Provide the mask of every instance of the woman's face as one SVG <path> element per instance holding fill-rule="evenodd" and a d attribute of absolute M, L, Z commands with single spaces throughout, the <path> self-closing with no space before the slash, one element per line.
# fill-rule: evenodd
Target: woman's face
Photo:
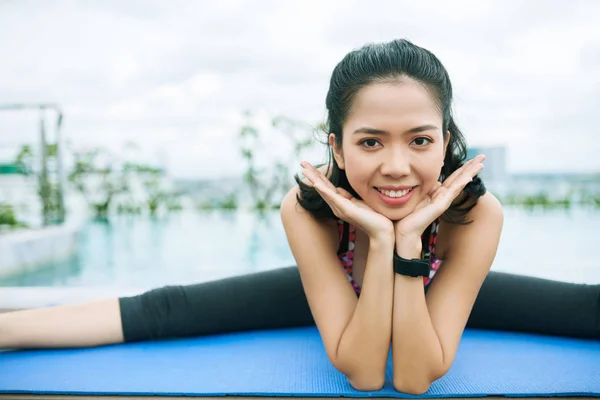
<path fill-rule="evenodd" d="M 342 147 L 333 146 L 335 158 L 340 168 L 345 170 L 349 183 L 367 205 L 391 220 L 400 220 L 412 212 L 419 203 L 423 200 L 438 181 L 443 163 L 446 145 L 449 140 L 444 141 L 442 129 L 442 116 L 433 98 L 422 85 L 408 78 L 394 83 L 378 83 L 367 86 L 358 92 L 343 128 Z M 332 133 L 329 138 L 330 144 L 334 144 Z"/>

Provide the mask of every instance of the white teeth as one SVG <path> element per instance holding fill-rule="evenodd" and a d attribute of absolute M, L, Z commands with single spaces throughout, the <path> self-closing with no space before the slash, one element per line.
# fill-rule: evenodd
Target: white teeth
<path fill-rule="evenodd" d="M 408 189 L 396 191 L 395 191 L 376 189 L 385 195 L 389 197 L 398 198 L 396 197 L 401 197 L 405 195 L 413 189 Z"/>

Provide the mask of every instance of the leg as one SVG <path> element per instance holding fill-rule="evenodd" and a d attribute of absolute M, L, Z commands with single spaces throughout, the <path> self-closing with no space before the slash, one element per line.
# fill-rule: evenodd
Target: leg
<path fill-rule="evenodd" d="M 55 347 L 88 347 L 106 344 L 119 343 L 123 341 L 118 299 L 114 298 L 78 304 L 9 312 L 0 315 L 0 348 L 32 348 Z"/>
<path fill-rule="evenodd" d="M 531 277 L 491 271 L 482 286 L 467 324 L 468 328 L 507 330 L 584 338 L 600 338 L 600 285 L 575 284 Z"/>
<path fill-rule="evenodd" d="M 150 291 L 138 296 L 120 298 L 120 304 L 125 342 L 154 339 L 195 336 L 241 331 L 282 328 L 315 325 L 304 293 L 298 269 L 295 266 L 185 286 L 168 286 Z"/>
<path fill-rule="evenodd" d="M 136 296 L 71 305 L 12 312 L 0 315 L 0 348 L 87 347 L 133 341 L 191 336 L 260 329 L 271 329 L 310 325 L 314 324 L 303 290 L 299 273 L 296 266 L 186 286 L 168 286 L 152 290 Z"/>

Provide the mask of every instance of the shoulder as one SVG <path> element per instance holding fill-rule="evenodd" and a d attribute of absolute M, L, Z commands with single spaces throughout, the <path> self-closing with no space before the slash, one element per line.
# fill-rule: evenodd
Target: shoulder
<path fill-rule="evenodd" d="M 446 259 L 449 254 L 457 251 L 461 248 L 471 248 L 477 243 L 486 242 L 487 247 L 496 247 L 499 242 L 504 220 L 504 215 L 502 205 L 494 195 L 488 191 L 477 200 L 477 202 L 467 215 L 468 224 L 455 224 L 440 220 L 438 246 L 440 258 Z M 473 239 L 478 236 L 478 240 Z"/>
<path fill-rule="evenodd" d="M 488 191 L 480 197 L 475 205 L 468 215 L 468 219 L 474 222 L 479 221 L 485 221 L 491 224 L 501 224 L 503 220 L 503 209 L 499 200 L 491 193 Z"/>
<path fill-rule="evenodd" d="M 313 224 L 318 225 L 327 230 L 337 232 L 337 221 L 333 220 L 319 221 L 312 217 L 310 213 L 302 207 L 297 198 L 301 195 L 301 189 L 296 183 L 288 192 L 283 199 L 280 206 L 280 212 L 282 220 L 284 224 L 292 222 L 298 218 L 302 219 L 311 220 Z M 318 170 L 329 177 L 330 169 L 326 164 L 318 167 Z M 305 177 L 300 181 L 308 186 L 312 186 L 311 182 Z"/>
<path fill-rule="evenodd" d="M 294 185 L 288 192 L 281 202 L 280 211 L 281 218 L 289 243 L 292 248 L 297 247 L 300 241 L 306 243 L 315 240 L 326 245 L 326 247 L 336 252 L 338 247 L 339 239 L 338 225 L 336 220 L 318 220 L 312 216 L 312 214 L 306 210 L 299 204 L 298 199 L 300 192 L 298 185 Z"/>

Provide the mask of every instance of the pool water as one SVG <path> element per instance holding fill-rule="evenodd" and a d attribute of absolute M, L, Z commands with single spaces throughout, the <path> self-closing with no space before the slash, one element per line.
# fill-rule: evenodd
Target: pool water
<path fill-rule="evenodd" d="M 156 218 L 137 216 L 117 216 L 108 223 L 90 222 L 85 225 L 80 236 L 80 248 L 75 256 L 64 262 L 46 265 L 40 270 L 0 281 L 0 286 L 34 286 L 75 287 L 96 286 L 152 288 L 170 284 L 188 284 L 292 265 L 294 261 L 277 210 L 262 216 L 255 213 L 243 211 L 226 212 L 182 212 Z M 531 211 L 507 208 L 505 212 L 505 224 L 498 253 L 492 269 L 502 271 L 572 282 L 600 283 L 600 263 L 595 252 L 600 234 L 600 212 L 586 209 L 544 211 Z"/>

